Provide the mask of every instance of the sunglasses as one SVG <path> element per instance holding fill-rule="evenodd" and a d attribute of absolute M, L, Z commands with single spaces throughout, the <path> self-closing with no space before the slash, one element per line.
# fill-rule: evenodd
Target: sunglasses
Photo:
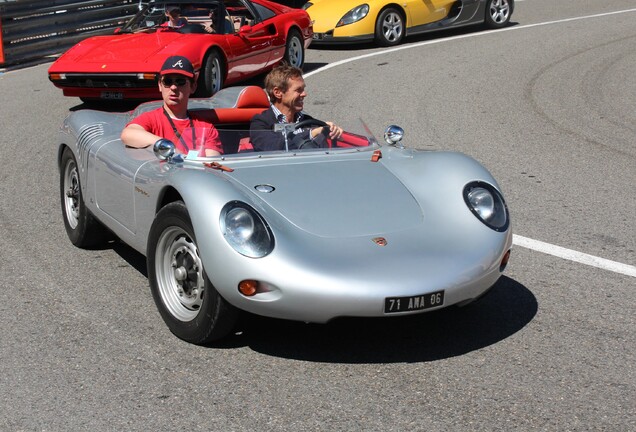
<path fill-rule="evenodd" d="M 161 78 L 161 83 L 162 83 L 164 87 L 168 88 L 172 86 L 173 84 L 177 86 L 177 87 L 181 87 L 185 85 L 188 81 L 186 78 L 176 78 L 165 77 Z"/>

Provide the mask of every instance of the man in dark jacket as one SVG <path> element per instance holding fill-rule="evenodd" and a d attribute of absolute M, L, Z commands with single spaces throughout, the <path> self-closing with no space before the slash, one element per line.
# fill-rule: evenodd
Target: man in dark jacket
<path fill-rule="evenodd" d="M 271 107 L 267 110 L 253 118 L 250 127 L 250 138 L 255 151 L 261 151 L 282 150 L 286 148 L 291 149 L 297 149 L 327 147 L 327 138 L 336 139 L 342 135 L 342 129 L 331 122 L 326 122 L 329 127 L 312 126 L 287 132 L 287 144 L 285 138 L 285 134 L 274 130 L 276 124 L 294 124 L 313 118 L 302 111 L 304 104 L 304 99 L 307 95 L 301 69 L 284 64 L 273 69 L 265 78 L 265 89 L 270 99 Z"/>

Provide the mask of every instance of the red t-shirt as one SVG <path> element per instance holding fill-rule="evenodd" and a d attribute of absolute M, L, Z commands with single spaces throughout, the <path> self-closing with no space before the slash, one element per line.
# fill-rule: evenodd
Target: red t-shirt
<path fill-rule="evenodd" d="M 181 139 L 176 135 L 173 128 L 164 112 L 163 107 L 160 108 L 144 113 L 130 121 L 127 125 L 136 124 L 140 126 L 149 132 L 167 139 L 174 143 L 178 152 L 187 155 L 190 150 L 198 149 L 200 152 L 199 156 L 205 156 L 205 152 L 200 150 L 210 149 L 215 150 L 222 154 L 223 150 L 222 144 L 219 139 L 217 129 L 209 122 L 201 119 L 196 113 L 190 113 L 190 119 L 171 119 L 181 137 Z M 193 135 L 190 120 L 194 129 L 196 144 L 193 144 Z"/>

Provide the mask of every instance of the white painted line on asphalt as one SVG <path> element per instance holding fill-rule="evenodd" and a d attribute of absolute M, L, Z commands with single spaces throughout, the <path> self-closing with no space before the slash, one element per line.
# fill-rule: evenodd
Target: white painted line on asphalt
<path fill-rule="evenodd" d="M 608 16 L 612 15 L 636 12 L 636 8 L 624 10 L 604 13 L 545 22 L 518 26 L 507 27 L 502 29 L 473 33 L 438 39 L 400 46 L 388 49 L 377 51 L 331 63 L 308 73 L 304 74 L 305 79 L 306 78 L 332 68 L 345 64 L 363 59 L 373 57 L 404 50 L 462 39 L 483 36 L 498 32 L 515 31 L 535 27 L 562 23 Z"/>
<path fill-rule="evenodd" d="M 513 234 L 513 244 L 522 247 L 558 257 L 564 259 L 629 276 L 636 277 L 636 266 L 620 263 L 547 243 Z M 363 59 L 408 49 L 461 39 L 482 36 L 497 32 L 520 30 L 540 26 L 549 25 L 626 13 L 636 12 L 636 8 L 624 10 L 565 19 L 511 27 L 484 32 L 474 33 L 444 38 L 382 50 L 346 59 L 329 64 L 310 72 L 304 74 L 305 78 L 338 66 Z"/>
<path fill-rule="evenodd" d="M 558 246 L 524 237 L 515 234 L 513 237 L 513 244 L 519 246 L 568 260 L 629 276 L 636 277 L 636 266 L 629 265 L 609 260 Z"/>

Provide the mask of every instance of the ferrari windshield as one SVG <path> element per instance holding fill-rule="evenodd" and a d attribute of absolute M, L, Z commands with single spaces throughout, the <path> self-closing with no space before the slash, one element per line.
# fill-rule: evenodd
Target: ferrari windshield
<path fill-rule="evenodd" d="M 362 151 L 377 147 L 377 141 L 368 131 L 356 132 L 345 131 L 339 138 L 333 139 L 329 137 L 327 128 L 323 130 L 320 126 L 297 129 L 292 124 L 267 130 L 227 129 L 222 127 L 216 128 L 191 128 L 187 127 L 174 136 L 167 138 L 174 146 L 174 153 L 181 158 L 192 160 L 212 158 L 257 157 L 294 155 L 356 151 Z"/>
<path fill-rule="evenodd" d="M 241 26 L 254 24 L 257 20 L 256 13 L 245 5 L 249 4 L 238 0 L 220 1 L 214 0 L 204 2 L 158 1 L 147 3 L 118 33 L 124 33 L 158 31 L 176 31 L 182 33 L 190 33 L 231 34 L 237 32 Z"/>

